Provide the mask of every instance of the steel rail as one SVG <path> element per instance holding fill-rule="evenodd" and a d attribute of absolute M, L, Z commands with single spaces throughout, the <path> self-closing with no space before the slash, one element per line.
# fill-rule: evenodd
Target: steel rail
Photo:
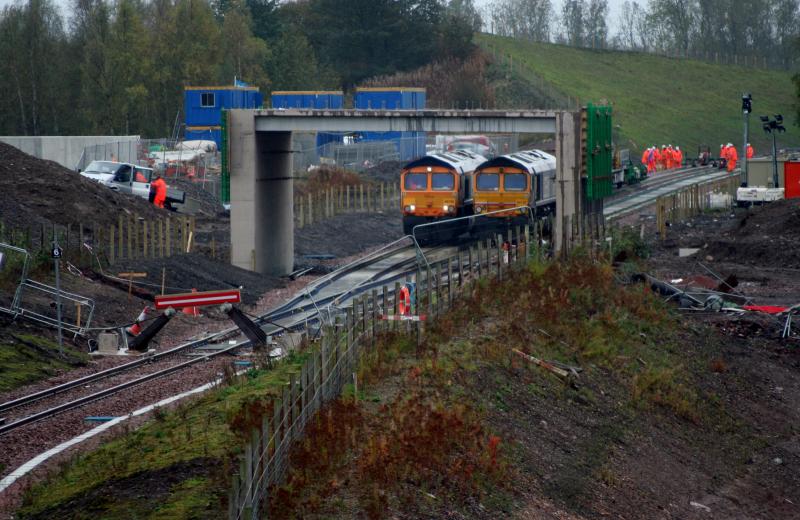
<path fill-rule="evenodd" d="M 218 332 L 203 338 L 189 342 L 159 353 L 108 369 L 31 394 L 9 401 L 0 404 L 0 414 L 70 390 L 91 383 L 129 371 L 190 349 L 200 347 L 219 340 L 232 333 L 238 332 L 238 328 L 232 327 Z M 414 247 L 410 245 L 400 248 L 383 251 L 408 237 L 403 238 L 391 243 L 363 258 L 357 260 L 329 274 L 323 283 L 314 287 L 312 294 L 316 294 L 324 287 L 347 275 L 375 262 L 382 260 L 405 249 Z M 305 294 L 301 294 L 294 297 L 287 302 L 260 315 L 255 320 L 257 324 L 282 318 L 292 314 L 292 310 L 298 307 L 306 298 Z"/>
<path fill-rule="evenodd" d="M 247 345 L 248 341 L 218 351 L 209 353 L 201 357 L 194 358 L 184 362 L 153 373 L 142 376 L 138 378 L 97 392 L 31 415 L 27 416 L 5 425 L 0 426 L 0 435 L 25 425 L 54 416 L 59 413 L 76 408 L 146 382 L 165 376 L 197 363 Z"/>
<path fill-rule="evenodd" d="M 250 341 L 246 340 L 237 344 L 140 377 L 51 408 L 22 418 L 8 424 L 0 425 L 0 435 L 21 427 L 79 407 L 138 385 L 173 373 L 200 362 L 250 345 Z M 49 396 L 74 388 L 83 384 L 129 370 L 153 361 L 156 356 L 143 359 L 95 374 L 3 404 L 6 410 L 34 402 Z M 416 258 L 405 258 L 373 275 L 366 281 L 353 288 L 329 296 L 317 301 L 317 304 L 326 305 L 346 295 L 355 296 L 382 284 L 415 273 L 416 268 L 397 272 L 392 276 L 388 275 L 412 261 L 416 262 Z M 159 354 L 159 358 L 209 343 L 233 332 L 239 332 L 235 327 L 214 334 L 206 338 L 196 340 Z M 258 317 L 257 321 L 263 322 L 286 318 L 296 313 L 295 309 L 286 309 L 278 313 L 269 312 Z M 311 316 L 295 320 L 282 328 L 291 330 L 320 319 L 320 311 Z M 383 259 L 400 251 L 394 251 L 389 254 L 382 254 L 368 262 L 354 262 L 362 267 Z M 354 271 L 350 267 L 346 272 L 342 272 L 336 279 Z M 300 301 L 304 298 L 294 297 L 293 301 Z"/>

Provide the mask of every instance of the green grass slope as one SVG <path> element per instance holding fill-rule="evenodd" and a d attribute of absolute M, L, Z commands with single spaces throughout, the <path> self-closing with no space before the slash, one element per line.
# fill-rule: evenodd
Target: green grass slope
<path fill-rule="evenodd" d="M 754 112 L 751 116 L 750 140 L 758 153 L 767 152 L 768 138 L 761 129 L 758 115 L 781 113 L 787 120 L 787 133 L 779 136 L 779 143 L 788 146 L 800 142 L 798 127 L 789 125 L 797 100 L 790 73 L 778 71 L 714 64 L 693 60 L 669 58 L 643 53 L 578 49 L 560 45 L 536 43 L 484 34 L 478 34 L 475 41 L 485 50 L 504 56 L 512 55 L 513 80 L 521 80 L 533 85 L 545 84 L 564 95 L 579 98 L 582 103 L 607 101 L 613 105 L 616 125 L 620 125 L 619 137 L 638 151 L 647 145 L 677 144 L 694 156 L 699 144 L 709 144 L 715 152 L 723 142 L 733 142 L 740 151 L 743 138 L 743 120 L 741 112 L 741 93 L 752 92 Z M 508 69 L 508 58 L 497 62 Z"/>

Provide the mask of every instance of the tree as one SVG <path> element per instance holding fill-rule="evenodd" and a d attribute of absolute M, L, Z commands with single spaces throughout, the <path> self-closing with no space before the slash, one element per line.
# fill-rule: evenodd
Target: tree
<path fill-rule="evenodd" d="M 68 112 L 69 99 L 64 96 L 60 83 L 67 65 L 60 61 L 64 47 L 65 37 L 62 20 L 51 0 L 29 0 L 27 4 L 8 6 L 3 10 L 0 20 L 0 49 L 3 53 L 3 59 L 0 65 L 0 86 L 8 99 L 3 101 L 12 118 L 2 125 L 18 133 L 37 135 L 61 130 L 62 113 Z M 5 120 L 7 116 L 3 114 L 0 120 Z"/>
<path fill-rule="evenodd" d="M 588 10 L 584 18 L 585 28 L 584 32 L 585 36 L 585 45 L 595 48 L 606 48 L 608 36 L 608 31 L 606 19 L 608 14 L 608 7 L 607 0 L 589 0 Z"/>
<path fill-rule="evenodd" d="M 562 9 L 562 25 L 566 43 L 573 46 L 580 47 L 584 46 L 586 24 L 585 19 L 586 5 L 584 0 L 565 0 Z"/>
<path fill-rule="evenodd" d="M 129 134 L 133 131 L 142 132 L 146 123 L 145 105 L 149 96 L 147 85 L 151 64 L 149 52 L 149 39 L 134 0 L 118 0 L 105 51 L 108 61 L 110 112 L 112 118 L 108 122 L 109 131 L 114 134 L 120 133 Z"/>
<path fill-rule="evenodd" d="M 367 77 L 393 73 L 399 70 L 410 70 L 438 58 L 444 58 L 448 55 L 467 55 L 472 43 L 463 37 L 465 33 L 452 26 L 465 24 L 464 19 L 455 19 L 446 17 L 446 6 L 442 0 L 309 0 L 307 4 L 302 3 L 292 11 L 313 47 L 317 56 L 322 64 L 339 72 L 344 86 L 348 87 Z M 469 28 L 466 33 L 472 35 Z"/>
<path fill-rule="evenodd" d="M 300 30 L 291 25 L 286 27 L 282 34 L 274 42 L 271 54 L 266 66 L 271 82 L 271 89 L 276 90 L 298 90 L 336 88 L 339 84 L 339 77 L 331 70 L 320 65 L 312 47 L 308 40 Z"/>
<path fill-rule="evenodd" d="M 254 36 L 252 30 L 252 21 L 248 10 L 246 6 L 237 1 L 232 3 L 232 7 L 225 13 L 221 34 L 222 50 L 222 61 L 220 65 L 220 81 L 224 84 L 232 83 L 235 77 L 266 89 L 269 84 L 268 78 L 264 68 L 269 54 L 266 43 L 261 39 Z"/>
<path fill-rule="evenodd" d="M 493 3 L 490 10 L 492 14 L 492 26 L 496 34 L 526 39 L 532 41 L 546 42 L 550 40 L 550 32 L 553 14 L 552 5 L 549 0 L 500 0 Z"/>
<path fill-rule="evenodd" d="M 462 20 L 464 26 L 474 32 L 478 32 L 481 30 L 483 23 L 480 15 L 474 4 L 474 0 L 449 0 L 447 7 L 447 13 L 455 19 Z"/>
<path fill-rule="evenodd" d="M 697 10 L 693 0 L 653 0 L 651 4 L 651 10 L 663 29 L 662 33 L 664 38 L 660 45 L 663 49 L 677 51 L 682 55 L 687 55 L 690 47 L 691 38 L 694 30 L 694 14 Z"/>

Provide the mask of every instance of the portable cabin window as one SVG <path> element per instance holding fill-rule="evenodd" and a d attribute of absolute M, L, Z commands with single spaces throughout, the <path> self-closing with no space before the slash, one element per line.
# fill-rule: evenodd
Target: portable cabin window
<path fill-rule="evenodd" d="M 504 191 L 525 191 L 527 188 L 526 175 L 522 173 L 504 173 Z"/>
<path fill-rule="evenodd" d="M 404 183 L 405 190 L 410 191 L 424 191 L 427 189 L 428 179 L 426 173 L 406 173 Z"/>
<path fill-rule="evenodd" d="M 499 191 L 499 174 L 495 173 L 482 173 L 477 176 L 476 183 L 476 190 L 481 191 Z"/>
<path fill-rule="evenodd" d="M 454 176 L 450 173 L 433 173 L 431 176 L 431 189 L 434 191 L 451 191 L 455 189 L 455 185 Z"/>
<path fill-rule="evenodd" d="M 201 107 L 216 107 L 215 98 L 215 93 L 201 93 Z"/>

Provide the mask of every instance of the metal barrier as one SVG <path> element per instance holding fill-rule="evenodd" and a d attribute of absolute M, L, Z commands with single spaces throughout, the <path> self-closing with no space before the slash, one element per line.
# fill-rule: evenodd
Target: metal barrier
<path fill-rule="evenodd" d="M 89 329 L 95 306 L 94 300 L 80 295 L 61 290 L 60 292 L 54 287 L 27 278 L 19 285 L 19 304 L 13 309 L 15 314 L 50 326 L 59 327 L 56 304 L 57 298 L 60 294 L 62 311 L 60 324 L 62 328 L 67 330 L 76 335 L 83 335 Z"/>
<path fill-rule="evenodd" d="M 3 271 L 12 269 L 9 263 L 13 262 L 13 255 L 23 257 L 19 261 L 19 280 L 13 298 L 8 307 L 0 306 L 0 311 L 12 314 L 15 318 L 19 316 L 54 327 L 58 327 L 59 323 L 56 303 L 60 295 L 62 313 L 61 326 L 76 335 L 83 335 L 88 331 L 94 311 L 95 303 L 92 299 L 76 294 L 58 290 L 54 287 L 27 278 L 28 271 L 30 266 L 30 255 L 27 250 L 0 242 L 0 253 L 3 257 L 4 266 L 0 266 Z M 9 262 L 9 253 L 12 258 Z"/>

